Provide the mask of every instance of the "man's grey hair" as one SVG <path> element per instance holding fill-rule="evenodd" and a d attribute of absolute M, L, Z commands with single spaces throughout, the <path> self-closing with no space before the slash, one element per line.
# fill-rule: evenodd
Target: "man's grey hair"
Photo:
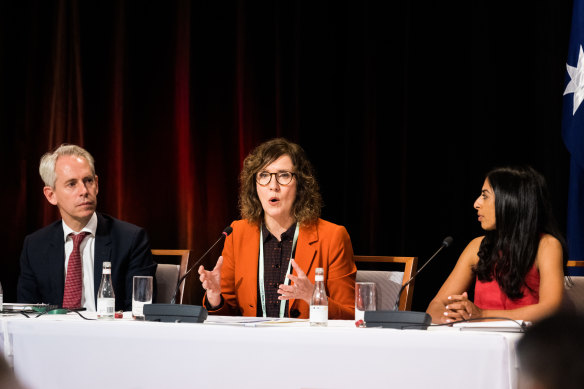
<path fill-rule="evenodd" d="M 46 153 L 41 157 L 39 169 L 40 175 L 46 186 L 54 188 L 56 177 L 55 167 L 58 157 L 63 156 L 74 156 L 83 158 L 87 160 L 90 166 L 93 175 L 95 176 L 94 160 L 91 154 L 84 149 L 76 145 L 67 144 L 63 144 L 54 151 Z"/>

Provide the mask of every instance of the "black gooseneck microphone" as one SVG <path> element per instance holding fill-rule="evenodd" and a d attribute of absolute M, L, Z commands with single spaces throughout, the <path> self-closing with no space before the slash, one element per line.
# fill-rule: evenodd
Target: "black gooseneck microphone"
<path fill-rule="evenodd" d="M 443 241 L 439 249 L 431 256 L 429 260 L 425 262 L 423 266 L 418 269 L 405 284 L 403 284 L 398 294 L 394 307 L 394 311 L 398 311 L 399 303 L 402 294 L 405 289 L 414 279 L 437 255 L 441 250 L 448 247 L 452 244 L 453 240 L 452 236 L 447 236 Z"/>
<path fill-rule="evenodd" d="M 223 230 L 222 234 L 219 238 L 185 273 L 178 281 L 177 286 L 170 304 L 144 304 L 144 314 L 145 320 L 165 322 L 179 322 L 202 323 L 207 318 L 208 312 L 203 306 L 191 305 L 175 304 L 176 296 L 178 293 L 181 284 L 187 276 L 219 242 L 232 233 L 233 229 L 230 225 Z"/>
<path fill-rule="evenodd" d="M 227 226 L 222 232 L 222 234 L 217 240 L 195 263 L 195 264 L 188 268 L 184 275 L 178 280 L 177 285 L 175 291 L 171 300 L 171 304 L 175 304 L 176 300 L 176 296 L 179 290 L 182 283 L 191 271 L 193 269 L 198 265 L 199 265 L 203 258 L 205 258 L 208 253 L 222 240 L 231 234 L 233 230 L 232 226 Z"/>
<path fill-rule="evenodd" d="M 402 311 L 398 311 L 398 306 L 401 295 L 406 286 L 425 268 L 427 264 L 434 259 L 441 250 L 450 246 L 453 241 L 453 237 L 449 236 L 443 240 L 440 248 L 424 264 L 401 288 L 398 294 L 394 310 L 390 311 L 366 311 L 364 315 L 364 319 L 367 327 L 378 327 L 404 329 L 404 328 L 419 329 L 426 329 L 431 323 L 431 316 L 425 312 Z"/>

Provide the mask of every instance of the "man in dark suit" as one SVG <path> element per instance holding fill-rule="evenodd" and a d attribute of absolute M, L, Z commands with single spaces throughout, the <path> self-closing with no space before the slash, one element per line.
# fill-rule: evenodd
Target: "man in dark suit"
<path fill-rule="evenodd" d="M 43 192 L 48 201 L 59 208 L 62 219 L 31 234 L 25 238 L 20 261 L 21 270 L 17 291 L 17 301 L 24 303 L 45 303 L 71 308 L 82 307 L 95 312 L 97 295 L 102 273 L 103 262 L 110 261 L 115 298 L 115 310 L 131 310 L 133 276 L 155 276 L 156 266 L 152 259 L 148 237 L 142 228 L 96 212 L 98 185 L 98 177 L 95 173 L 93 157 L 83 148 L 73 145 L 63 145 L 53 152 L 45 154 L 41 159 L 39 171 L 45 185 Z"/>

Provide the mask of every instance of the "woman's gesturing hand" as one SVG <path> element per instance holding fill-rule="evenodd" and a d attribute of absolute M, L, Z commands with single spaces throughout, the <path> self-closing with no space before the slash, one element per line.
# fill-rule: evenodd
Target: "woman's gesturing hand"
<path fill-rule="evenodd" d="M 207 300 L 211 307 L 218 307 L 221 303 L 221 288 L 220 284 L 221 280 L 221 269 L 223 262 L 223 258 L 221 255 L 212 271 L 208 271 L 201 265 L 198 270 L 200 280 L 204 289 L 206 290 Z"/>
<path fill-rule="evenodd" d="M 293 285 L 285 285 L 283 284 L 279 285 L 278 293 L 280 293 L 279 300 L 301 299 L 310 304 L 310 300 L 313 294 L 314 286 L 300 267 L 296 263 L 292 258 L 291 263 L 293 268 L 296 272 L 297 276 L 290 274 L 286 276 L 293 282 Z"/>

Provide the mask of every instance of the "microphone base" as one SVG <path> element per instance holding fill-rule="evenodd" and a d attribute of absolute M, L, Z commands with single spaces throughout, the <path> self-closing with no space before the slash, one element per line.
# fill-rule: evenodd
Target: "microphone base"
<path fill-rule="evenodd" d="M 145 320 L 150 321 L 168 322 L 187 323 L 203 323 L 206 319 L 208 315 L 208 312 L 203 306 L 170 304 L 144 304 L 144 312 Z"/>
<path fill-rule="evenodd" d="M 431 325 L 431 316 L 425 312 L 399 311 L 366 311 L 364 315 L 364 320 L 366 324 L 366 327 L 376 327 L 402 329 L 417 329 L 426 330 L 429 325 Z"/>

